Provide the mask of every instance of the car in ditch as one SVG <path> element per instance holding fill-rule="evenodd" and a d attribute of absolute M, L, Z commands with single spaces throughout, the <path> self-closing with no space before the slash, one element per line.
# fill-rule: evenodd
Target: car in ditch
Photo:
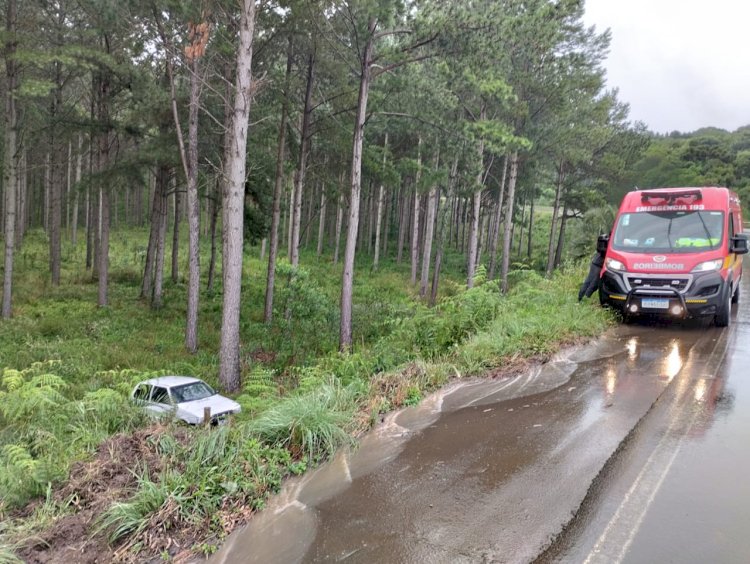
<path fill-rule="evenodd" d="M 170 375 L 145 380 L 136 384 L 131 394 L 132 400 L 146 409 L 149 413 L 161 417 L 174 417 L 188 424 L 195 425 L 208 421 L 214 425 L 225 423 L 231 415 L 241 412 L 240 404 L 219 394 L 210 386 L 199 378 L 186 376 Z"/>

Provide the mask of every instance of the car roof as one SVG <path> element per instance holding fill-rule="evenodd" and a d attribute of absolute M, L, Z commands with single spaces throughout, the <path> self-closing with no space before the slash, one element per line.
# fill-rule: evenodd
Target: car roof
<path fill-rule="evenodd" d="M 173 387 L 186 384 L 198 382 L 203 382 L 203 381 L 195 377 L 171 375 L 149 379 L 139 383 L 140 384 L 146 384 L 169 387 Z"/>

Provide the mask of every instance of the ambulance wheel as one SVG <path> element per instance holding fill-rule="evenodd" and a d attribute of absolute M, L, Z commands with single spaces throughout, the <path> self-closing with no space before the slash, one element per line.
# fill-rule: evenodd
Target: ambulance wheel
<path fill-rule="evenodd" d="M 739 282 L 738 282 L 735 290 L 731 300 L 732 304 L 736 304 L 739 302 L 740 298 L 740 286 Z"/>
<path fill-rule="evenodd" d="M 731 315 L 732 295 L 731 287 L 729 287 L 726 292 L 727 296 L 723 303 L 719 308 L 715 316 L 715 325 L 718 327 L 728 327 L 730 324 Z"/>

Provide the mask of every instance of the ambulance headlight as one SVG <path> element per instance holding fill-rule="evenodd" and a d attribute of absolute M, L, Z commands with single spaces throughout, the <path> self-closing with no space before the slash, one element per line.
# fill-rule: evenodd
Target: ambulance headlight
<path fill-rule="evenodd" d="M 608 270 L 626 272 L 627 270 L 625 266 L 621 261 L 611 258 L 606 258 L 606 266 Z"/>
<path fill-rule="evenodd" d="M 710 272 L 717 271 L 721 269 L 723 264 L 723 259 L 717 259 L 700 263 L 692 269 L 692 272 Z"/>

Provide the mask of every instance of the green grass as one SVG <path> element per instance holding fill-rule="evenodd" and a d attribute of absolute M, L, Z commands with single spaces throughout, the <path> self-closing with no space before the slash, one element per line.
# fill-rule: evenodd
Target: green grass
<path fill-rule="evenodd" d="M 304 252 L 300 270 L 279 262 L 273 324 L 262 323 L 266 263 L 257 259 L 258 248 L 248 247 L 244 267 L 241 331 L 242 389 L 237 398 L 244 410 L 232 425 L 216 429 L 171 427 L 156 440 L 155 468 L 129 468 L 139 479 L 127 498 L 116 501 L 98 518 L 96 531 L 138 553 L 143 531 L 191 529 L 203 541 L 195 551 L 205 552 L 233 515 L 262 507 L 267 496 L 278 489 L 284 477 L 322 461 L 388 410 L 415 403 L 456 374 L 480 374 L 519 356 L 548 356 L 564 342 L 600 333 L 610 321 L 608 313 L 588 303 L 578 306 L 575 295 L 588 265 L 570 265 L 546 280 L 527 268 L 543 263 L 537 252 L 533 261 L 515 261 L 511 293 L 502 297 L 496 282 L 487 282 L 484 268 L 479 268 L 473 290 L 464 289 L 464 257 L 448 249 L 439 303 L 434 309 L 423 305 L 408 282 L 409 264 L 386 261 L 373 273 L 368 255 L 359 255 L 354 287 L 354 352 L 344 355 L 337 352 L 341 266 Z M 146 235 L 143 230 L 119 231 L 112 236 L 110 306 L 96 308 L 97 285 L 83 268 L 83 247 L 64 246 L 63 283 L 55 288 L 47 282 L 45 238 L 39 233 L 29 234 L 16 264 L 14 318 L 0 325 L 0 399 L 0 516 L 64 482 L 72 463 L 90 457 L 101 443 L 117 432 L 132 432 L 147 421 L 126 399 L 131 386 L 140 379 L 163 373 L 194 374 L 216 385 L 221 317 L 221 288 L 211 294 L 202 289 L 199 318 L 200 351 L 192 356 L 184 350 L 185 280 L 166 281 L 163 307 L 155 311 L 138 299 Z M 31 529 L 46 526 L 42 518 L 0 532 L 0 562 Z M 204 246 L 202 266 L 206 271 L 208 251 Z M 541 220 L 534 230 L 546 228 Z"/>
<path fill-rule="evenodd" d="M 303 453 L 315 462 L 331 454 L 340 446 L 351 442 L 351 423 L 357 408 L 358 399 L 363 396 L 364 389 L 356 389 L 354 385 L 344 388 L 337 380 L 331 380 L 305 394 L 292 395 L 280 401 L 247 425 L 248 433 L 257 437 L 264 442 L 285 447 L 296 453 Z"/>

